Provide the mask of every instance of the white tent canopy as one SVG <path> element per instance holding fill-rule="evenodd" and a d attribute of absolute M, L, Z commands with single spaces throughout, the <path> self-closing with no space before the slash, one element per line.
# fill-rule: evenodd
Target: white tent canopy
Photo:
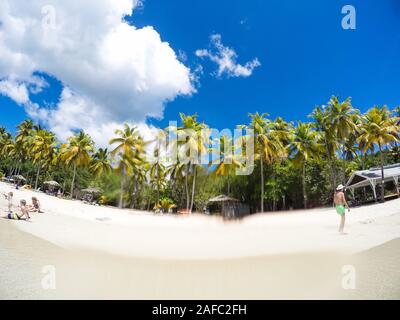
<path fill-rule="evenodd" d="M 376 186 L 381 183 L 382 179 L 381 168 L 377 167 L 378 168 L 372 168 L 368 170 L 357 171 L 353 173 L 346 185 L 346 188 L 352 191 L 357 188 L 365 187 L 370 186 L 373 191 L 375 199 L 377 198 L 376 191 Z M 400 174 L 400 163 L 391 165 L 384 166 L 384 183 L 390 182 L 394 182 L 398 194 L 399 192 L 399 186 L 398 186 Z"/>

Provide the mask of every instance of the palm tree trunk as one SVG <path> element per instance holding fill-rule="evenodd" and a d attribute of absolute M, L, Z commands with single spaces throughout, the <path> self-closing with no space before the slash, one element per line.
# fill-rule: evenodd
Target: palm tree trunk
<path fill-rule="evenodd" d="M 35 189 L 36 191 L 38 187 L 38 183 L 40 171 L 41 164 L 40 166 L 40 160 L 38 166 L 37 171 L 35 183 Z"/>
<path fill-rule="evenodd" d="M 308 200 L 306 186 L 306 163 L 305 160 L 303 164 L 302 177 L 303 194 L 304 202 L 304 208 L 307 209 L 308 204 Z"/>
<path fill-rule="evenodd" d="M 131 209 L 138 208 L 138 201 L 139 189 L 138 180 L 137 176 L 136 179 L 134 176 L 135 181 L 134 182 L 132 195 L 130 207 Z"/>
<path fill-rule="evenodd" d="M 160 186 L 159 181 L 160 183 L 159 178 L 159 171 L 157 166 L 157 204 L 159 203 L 160 199 Z"/>
<path fill-rule="evenodd" d="M 124 204 L 123 201 L 124 185 L 124 181 L 125 177 L 124 176 L 124 172 L 122 172 L 121 179 L 120 187 L 121 193 L 120 191 L 119 207 L 120 209 L 123 208 Z"/>
<path fill-rule="evenodd" d="M 12 165 L 9 169 L 9 173 L 8 176 L 11 177 L 12 175 L 13 169 Z"/>
<path fill-rule="evenodd" d="M 335 191 L 337 185 L 336 178 L 336 166 L 334 158 L 334 153 L 333 156 L 332 156 L 330 151 L 328 142 L 326 137 L 325 135 L 324 141 L 325 139 L 325 144 L 328 160 L 331 166 L 332 182 L 333 185 L 332 186 L 333 191 Z"/>
<path fill-rule="evenodd" d="M 333 188 L 336 189 L 337 183 L 337 172 L 336 163 L 334 159 L 332 157 L 332 174 Z"/>
<path fill-rule="evenodd" d="M 73 174 L 73 176 L 71 184 L 71 188 L 70 195 L 71 199 L 73 199 L 74 186 L 75 182 L 76 172 L 76 160 L 74 163 Z"/>
<path fill-rule="evenodd" d="M 383 155 L 382 148 L 379 144 L 380 157 L 381 171 L 381 201 L 383 202 L 385 201 L 384 190 L 384 160 Z"/>
<path fill-rule="evenodd" d="M 273 194 L 273 198 L 272 211 L 276 211 L 277 204 L 276 193 L 276 188 L 275 179 L 276 181 L 275 168 L 273 164 L 272 166 L 272 178 L 271 176 L 273 183 L 272 187 L 273 191 L 272 194 Z"/>
<path fill-rule="evenodd" d="M 260 154 L 260 165 L 261 183 L 261 202 L 260 200 L 261 208 L 261 212 L 264 212 L 264 173 L 263 162 L 262 151 Z"/>
<path fill-rule="evenodd" d="M 189 164 L 186 165 L 185 183 L 186 200 L 186 210 L 189 211 L 190 206 L 189 189 L 188 181 L 189 171 Z"/>
<path fill-rule="evenodd" d="M 193 208 L 194 204 L 194 199 L 196 183 L 197 168 L 198 167 L 194 166 L 194 174 L 193 178 L 192 193 L 192 197 L 190 209 L 190 213 L 192 213 Z"/>
<path fill-rule="evenodd" d="M 227 194 L 229 197 L 230 193 L 230 177 L 228 173 L 227 180 Z"/>
<path fill-rule="evenodd" d="M 345 152 L 345 148 L 344 144 L 342 150 L 343 160 L 342 158 L 343 162 L 343 167 L 342 174 L 343 184 L 346 184 L 347 180 L 346 173 L 347 166 L 346 165 L 347 161 Z"/>
<path fill-rule="evenodd" d="M 365 165 L 366 157 L 366 153 L 365 155 L 362 151 L 361 156 L 361 164 L 362 170 L 365 170 Z M 363 201 L 365 202 L 367 199 L 367 194 L 366 187 L 363 187 Z"/>
<path fill-rule="evenodd" d="M 16 167 L 12 167 L 11 170 L 10 176 L 16 175 L 16 172 L 17 168 Z"/>
<path fill-rule="evenodd" d="M 16 168 L 16 175 L 19 175 L 20 173 L 20 159 L 17 163 Z"/>

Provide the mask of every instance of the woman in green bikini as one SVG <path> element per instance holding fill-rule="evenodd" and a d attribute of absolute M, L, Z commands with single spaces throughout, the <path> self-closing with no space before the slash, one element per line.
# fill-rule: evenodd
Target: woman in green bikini
<path fill-rule="evenodd" d="M 339 229 L 339 233 L 343 233 L 344 228 L 345 224 L 345 217 L 346 207 L 350 213 L 350 209 L 347 202 L 345 198 L 344 189 L 346 188 L 342 185 L 339 185 L 336 190 L 336 192 L 334 198 L 334 202 L 336 209 L 337 213 L 340 215 L 341 219 Z"/>

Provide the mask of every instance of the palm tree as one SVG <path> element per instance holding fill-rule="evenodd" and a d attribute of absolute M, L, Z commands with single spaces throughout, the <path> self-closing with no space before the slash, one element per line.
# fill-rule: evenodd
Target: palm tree
<path fill-rule="evenodd" d="M 285 157 L 287 153 L 287 151 L 282 141 L 282 132 L 279 130 L 275 130 L 274 123 L 267 119 L 268 114 L 259 114 L 258 112 L 254 114 L 249 114 L 251 120 L 250 127 L 253 131 L 255 136 L 255 152 L 260 161 L 261 189 L 261 212 L 264 212 L 264 189 L 265 185 L 264 180 L 264 162 L 271 165 L 276 160 Z"/>
<path fill-rule="evenodd" d="M 123 200 L 125 181 L 126 177 L 132 174 L 134 169 L 139 166 L 143 163 L 143 156 L 145 152 L 144 148 L 145 144 L 136 127 L 131 127 L 126 123 L 123 130 L 118 129 L 114 132 L 118 137 L 111 139 L 109 143 L 111 145 L 115 144 L 117 145 L 111 153 L 112 156 L 118 156 L 119 160 L 118 166 L 116 170 L 121 176 L 121 189 L 119 205 L 120 209 L 125 205 Z"/>
<path fill-rule="evenodd" d="M 156 188 L 157 194 L 156 202 L 158 205 L 160 198 L 160 190 L 165 187 L 166 183 L 166 169 L 160 158 L 160 148 L 158 145 L 154 151 L 154 161 L 151 165 L 149 173 L 150 173 L 150 180 L 152 185 Z"/>
<path fill-rule="evenodd" d="M 204 135 L 202 135 L 202 131 L 207 129 L 207 126 L 203 123 L 199 123 L 197 120 L 198 115 L 196 114 L 187 116 L 181 112 L 180 116 L 182 124 L 181 127 L 177 128 L 177 136 L 185 136 L 185 140 L 178 142 L 183 150 L 186 159 L 185 186 L 187 207 L 187 211 L 191 213 L 193 209 L 196 184 L 197 168 L 199 162 L 199 155 L 207 151 L 206 145 L 207 141 L 204 141 Z M 193 175 L 191 201 L 190 198 L 189 183 L 188 181 L 191 170 Z"/>
<path fill-rule="evenodd" d="M 290 146 L 290 152 L 293 157 L 293 162 L 296 168 L 302 168 L 302 184 L 303 188 L 304 208 L 307 208 L 308 201 L 306 183 L 306 165 L 309 160 L 314 159 L 319 159 L 320 155 L 322 151 L 322 146 L 318 142 L 318 133 L 313 130 L 313 125 L 310 123 L 306 123 L 298 122 L 298 123 L 294 130 L 293 135 L 293 139 Z"/>
<path fill-rule="evenodd" d="M 101 177 L 101 176 L 110 174 L 112 171 L 112 167 L 109 158 L 108 148 L 103 149 L 101 148 L 94 154 L 92 163 L 90 168 L 91 170 L 97 178 Z"/>
<path fill-rule="evenodd" d="M 340 149 L 340 145 L 344 145 L 345 141 L 349 135 L 357 131 L 357 124 L 358 112 L 352 107 L 350 97 L 341 103 L 338 98 L 339 97 L 333 96 L 328 103 L 327 106 L 320 107 L 316 107 L 310 116 L 315 122 L 315 126 L 320 133 L 324 142 L 328 160 L 331 166 L 332 180 L 332 188 L 336 188 L 337 180 L 336 154 Z"/>
<path fill-rule="evenodd" d="M 29 136 L 31 136 L 32 131 L 34 128 L 34 124 L 32 120 L 24 120 L 22 123 L 17 126 L 18 130 L 18 132 L 15 140 L 19 143 L 24 143 Z"/>
<path fill-rule="evenodd" d="M 90 136 L 86 134 L 81 130 L 80 132 L 74 135 L 68 139 L 68 143 L 62 147 L 62 157 L 67 165 L 73 165 L 73 174 L 70 193 L 71 193 L 71 199 L 73 196 L 76 175 L 77 167 L 85 167 L 89 166 L 92 160 L 91 154 L 94 152 L 94 144 Z"/>
<path fill-rule="evenodd" d="M 35 134 L 35 128 L 34 124 L 32 120 L 25 120 L 17 126 L 18 131 L 15 140 L 16 146 L 18 150 L 19 155 L 17 164 L 16 169 L 16 174 L 19 174 L 22 164 L 26 161 L 29 156 L 29 152 L 28 152 L 31 147 L 32 139 L 31 139 Z M 39 128 L 36 128 L 36 133 Z"/>
<path fill-rule="evenodd" d="M 227 178 L 227 195 L 230 196 L 230 177 L 239 169 L 243 167 L 243 163 L 240 161 L 241 155 L 237 154 L 236 151 L 232 145 L 232 139 L 227 136 L 222 136 L 219 140 L 219 158 L 214 160 L 215 161 L 210 161 L 209 167 L 215 166 L 214 173 L 217 176 L 222 176 Z"/>
<path fill-rule="evenodd" d="M 383 148 L 388 145 L 396 141 L 399 141 L 398 129 L 396 123 L 396 118 L 392 117 L 390 112 L 386 106 L 381 107 L 375 106 L 366 113 L 362 118 L 361 130 L 358 141 L 364 143 L 364 151 L 370 150 L 375 148 L 376 144 L 380 153 L 381 179 L 381 201 L 384 202 L 384 167 Z"/>
<path fill-rule="evenodd" d="M 35 189 L 39 188 L 38 187 L 38 183 L 40 174 L 40 170 L 44 167 L 45 163 L 50 157 L 56 145 L 56 140 L 54 134 L 46 130 L 40 129 L 42 130 L 35 130 L 33 134 L 29 139 L 29 145 L 31 146 L 29 151 L 33 158 L 33 163 L 37 165 L 37 168 L 35 184 Z"/>
<path fill-rule="evenodd" d="M 7 132 L 5 128 L 4 127 L 0 127 L 0 158 L 2 158 L 8 156 L 9 150 L 9 146 L 13 144 L 13 140 L 11 134 Z"/>
<path fill-rule="evenodd" d="M 400 125 L 400 106 L 398 106 L 393 109 L 393 113 L 394 117 L 398 118 L 397 119 L 397 125 Z"/>

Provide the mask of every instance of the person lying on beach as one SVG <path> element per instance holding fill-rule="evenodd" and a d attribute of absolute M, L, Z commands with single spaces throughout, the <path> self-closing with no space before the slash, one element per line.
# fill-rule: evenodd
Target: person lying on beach
<path fill-rule="evenodd" d="M 27 221 L 30 220 L 29 211 L 28 207 L 27 207 L 25 199 L 20 201 L 20 205 L 19 207 L 21 212 L 20 214 L 16 213 L 10 213 L 2 217 L 2 218 L 14 220 L 23 220 Z"/>
<path fill-rule="evenodd" d="M 350 209 L 346 200 L 344 192 L 345 187 L 343 185 L 339 185 L 336 190 L 336 192 L 334 198 L 334 204 L 337 212 L 341 218 L 339 229 L 339 233 L 343 234 L 344 229 L 345 225 L 345 219 L 346 207 L 350 213 Z"/>
<path fill-rule="evenodd" d="M 41 206 L 39 201 L 36 197 L 32 197 L 32 205 L 29 205 L 28 207 L 30 212 L 34 212 L 43 213 L 41 210 Z"/>
<path fill-rule="evenodd" d="M 3 194 L 5 198 L 8 202 L 8 210 L 11 214 L 12 210 L 13 202 L 13 192 L 9 192 L 8 194 Z"/>

